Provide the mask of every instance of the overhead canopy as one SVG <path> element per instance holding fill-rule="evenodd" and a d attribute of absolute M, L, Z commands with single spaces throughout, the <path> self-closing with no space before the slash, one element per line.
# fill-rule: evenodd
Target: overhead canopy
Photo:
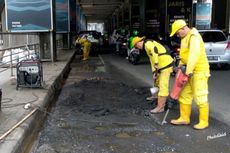
<path fill-rule="evenodd" d="M 120 7 L 121 7 L 124 2 L 124 0 L 78 0 L 79 3 L 82 9 L 82 10 L 86 16 L 87 21 L 90 22 L 104 22 L 108 17 L 112 15 L 114 11 Z"/>

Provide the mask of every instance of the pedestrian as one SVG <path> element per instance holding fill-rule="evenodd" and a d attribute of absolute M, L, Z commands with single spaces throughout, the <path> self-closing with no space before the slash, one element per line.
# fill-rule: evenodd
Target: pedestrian
<path fill-rule="evenodd" d="M 77 42 L 80 43 L 83 48 L 83 60 L 82 58 L 83 61 L 88 60 L 91 46 L 91 42 L 86 38 L 89 36 L 85 35 L 77 39 L 76 44 Z"/>
<path fill-rule="evenodd" d="M 206 129 L 209 125 L 209 120 L 208 122 L 209 114 L 208 91 L 208 79 L 210 75 L 209 65 L 206 54 L 203 40 L 196 28 L 192 28 L 188 27 L 188 26 L 184 20 L 179 19 L 174 21 L 172 25 L 172 30 L 170 36 L 171 37 L 175 35 L 181 39 L 180 56 L 180 62 L 179 67 L 184 64 L 186 67 L 186 73 L 189 77 L 189 79 L 185 86 L 182 90 L 179 97 L 180 111 L 180 117 L 175 120 L 171 120 L 171 124 L 176 125 L 186 125 L 190 124 L 190 117 L 192 109 L 192 104 L 193 98 L 199 110 L 199 123 L 193 126 L 196 129 Z"/>
<path fill-rule="evenodd" d="M 173 70 L 173 58 L 168 54 L 166 49 L 163 45 L 156 41 L 152 40 L 145 39 L 145 37 L 135 37 L 134 39 L 133 37 L 132 45 L 140 50 L 145 50 L 149 58 L 151 66 L 153 78 L 153 81 L 156 82 L 156 86 L 158 86 L 159 90 L 157 94 L 157 105 L 154 109 L 150 110 L 150 113 L 159 113 L 164 112 L 164 108 L 166 103 L 167 95 L 168 97 L 169 92 L 168 92 L 170 75 Z"/>

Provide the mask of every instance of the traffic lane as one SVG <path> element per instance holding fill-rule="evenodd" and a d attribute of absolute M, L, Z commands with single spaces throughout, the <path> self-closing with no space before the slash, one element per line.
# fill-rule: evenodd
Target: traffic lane
<path fill-rule="evenodd" d="M 138 84 L 138 86 L 147 86 L 151 87 L 152 85 L 152 76 L 151 67 L 148 63 L 148 59 L 144 58 L 141 59 L 141 63 L 137 65 L 133 65 L 124 57 L 116 55 L 110 54 L 106 54 L 108 55 L 100 55 L 106 64 L 106 70 L 111 73 L 115 67 L 116 70 L 121 72 L 123 76 L 122 79 L 118 77 L 113 79 L 118 79 L 128 84 L 133 84 L 131 80 L 135 81 L 136 84 Z M 114 68 L 111 68 L 111 66 L 114 66 Z M 134 77 L 130 77 L 130 75 L 132 76 Z M 125 71 L 126 73 L 126 74 L 124 73 Z M 117 74 L 112 74 L 115 75 Z M 128 77 L 123 77 L 126 76 Z"/>
<path fill-rule="evenodd" d="M 211 115 L 217 119 L 229 125 L 230 125 L 230 117 L 229 119 L 230 113 L 230 102 L 229 104 L 230 96 L 230 70 L 225 70 L 221 69 L 211 68 L 211 76 L 209 82 L 209 101 L 210 105 Z"/>
<path fill-rule="evenodd" d="M 229 102 L 230 96 L 229 92 L 230 90 L 230 70 L 224 70 L 213 68 L 211 68 L 211 76 L 209 82 L 209 94 L 210 112 L 210 116 L 226 124 L 230 125 L 230 118 L 227 116 L 230 116 L 230 110 L 229 112 L 230 106 Z M 152 76 L 150 64 L 148 63 L 146 59 L 142 59 L 142 63 L 135 65 L 130 64 L 124 57 L 123 57 L 110 54 L 106 55 L 101 55 L 106 63 L 108 63 L 114 66 L 121 71 L 127 73 L 131 76 L 130 79 L 126 77 L 128 79 L 122 78 L 124 82 L 129 83 L 131 83 L 131 79 L 133 80 L 135 81 L 135 84 L 139 84 L 143 86 L 151 87 L 152 85 Z M 171 89 L 174 81 L 174 77 L 171 77 L 170 82 L 169 88 Z M 193 104 L 195 110 L 197 108 L 196 107 L 194 103 Z"/>

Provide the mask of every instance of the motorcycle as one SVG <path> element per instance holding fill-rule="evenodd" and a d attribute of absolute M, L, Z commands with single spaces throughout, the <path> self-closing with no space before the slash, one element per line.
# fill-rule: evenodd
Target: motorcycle
<path fill-rule="evenodd" d="M 127 56 L 127 49 L 128 51 L 127 43 L 127 39 L 123 37 L 120 37 L 117 41 L 117 46 L 118 44 L 117 48 L 118 47 L 116 50 L 116 54 L 118 54 L 122 56 Z"/>
<path fill-rule="evenodd" d="M 139 49 L 133 48 L 130 50 L 130 53 L 128 53 L 128 60 L 131 64 L 136 65 L 137 65 L 141 58 L 141 54 Z"/>
<path fill-rule="evenodd" d="M 127 46 L 130 46 L 128 47 L 127 48 L 127 56 L 128 54 L 127 58 L 130 63 L 134 65 L 137 65 L 141 58 L 141 51 L 139 49 L 135 48 L 136 47 L 130 48 L 133 46 L 130 45 L 131 41 L 131 39 L 129 39 Z"/>

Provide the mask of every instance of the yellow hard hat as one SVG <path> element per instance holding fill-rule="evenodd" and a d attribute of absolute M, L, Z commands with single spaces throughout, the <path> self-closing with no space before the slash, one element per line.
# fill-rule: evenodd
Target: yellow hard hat
<path fill-rule="evenodd" d="M 177 19 L 179 20 L 175 20 L 172 25 L 172 30 L 170 36 L 171 37 L 180 29 L 187 25 L 185 21 L 181 19 Z"/>
<path fill-rule="evenodd" d="M 140 37 L 136 36 L 138 37 L 134 37 L 132 40 L 132 46 L 135 46 L 138 42 L 142 41 L 145 37 L 146 36 Z"/>

